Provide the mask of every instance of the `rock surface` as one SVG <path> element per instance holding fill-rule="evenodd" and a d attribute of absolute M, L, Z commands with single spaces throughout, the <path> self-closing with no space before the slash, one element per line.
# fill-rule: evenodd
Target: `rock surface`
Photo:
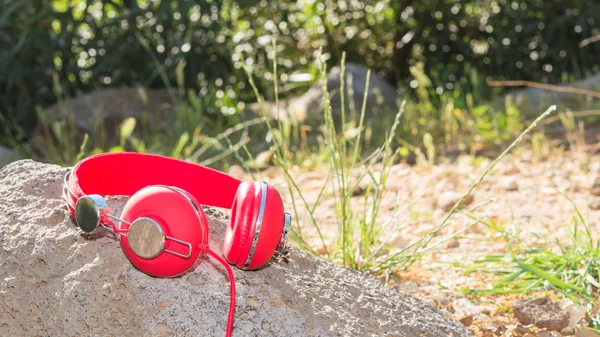
<path fill-rule="evenodd" d="M 99 120 L 103 120 L 103 131 L 111 134 L 125 118 L 132 117 L 138 119 L 145 115 L 153 127 L 162 127 L 166 125 L 155 125 L 160 121 L 168 122 L 174 111 L 174 101 L 167 89 L 143 89 L 123 87 L 124 88 L 111 88 L 101 89 L 65 100 L 50 107 L 44 111 L 44 119 L 48 122 L 72 118 L 75 125 L 81 133 L 93 134 L 95 125 Z M 43 137 L 45 130 L 39 126 L 33 137 Z"/>
<path fill-rule="evenodd" d="M 494 100 L 493 104 L 504 104 L 507 98 L 511 100 L 513 105 L 520 109 L 523 114 L 528 117 L 536 117 L 544 111 L 552 104 L 556 104 L 559 110 L 569 109 L 573 111 L 584 110 L 594 106 L 598 101 L 597 99 L 586 95 L 564 92 L 560 92 L 538 88 L 530 87 L 519 89 L 512 91 L 503 97 Z M 571 84 L 558 86 L 570 88 L 588 90 L 596 92 L 600 89 L 600 72 L 591 76 Z"/>
<path fill-rule="evenodd" d="M 400 97 L 395 88 L 371 71 L 365 113 L 365 118 L 374 117 L 377 113 L 378 119 L 383 118 L 384 114 L 390 117 L 391 123 L 399 108 Z M 319 79 L 304 95 L 290 100 L 287 110 L 290 115 L 297 120 L 307 124 L 320 123 L 324 120 L 324 116 L 322 104 L 322 84 Z M 361 65 L 353 63 L 346 63 L 344 74 L 345 89 L 344 100 L 345 111 L 348 117 L 352 115 L 351 102 L 353 103 L 356 116 L 359 117 L 363 105 L 368 69 Z M 340 75 L 342 70 L 339 65 L 331 69 L 327 75 L 327 88 L 334 118 L 340 116 L 342 108 L 340 89 Z"/>
<path fill-rule="evenodd" d="M 230 291 L 223 267 L 211 259 L 202 259 L 191 272 L 176 278 L 162 279 L 149 277 L 133 267 L 121 251 L 117 240 L 109 233 L 82 234 L 75 226 L 60 197 L 64 168 L 25 160 L 12 163 L 0 171 L 0 243 L 0 336 L 89 336 L 224 336 Z M 377 280 L 354 271 L 317 260 L 292 247 L 289 262 L 274 261 L 259 271 L 249 272 L 235 270 L 237 285 L 237 306 L 234 336 L 389 336 L 404 337 L 427 336 L 472 336 L 467 329 L 424 302 L 386 287 Z M 218 211 L 206 209 L 211 228 L 210 245 L 220 255 L 227 216 Z M 127 199 L 123 197 L 109 198 L 113 214 L 119 214 Z"/>
<path fill-rule="evenodd" d="M 513 302 L 513 312 L 522 324 L 532 324 L 540 328 L 546 328 L 552 330 L 560 331 L 569 325 L 569 315 L 567 311 L 562 310 L 558 304 L 547 298 L 539 298 L 534 300 L 528 299 Z"/>

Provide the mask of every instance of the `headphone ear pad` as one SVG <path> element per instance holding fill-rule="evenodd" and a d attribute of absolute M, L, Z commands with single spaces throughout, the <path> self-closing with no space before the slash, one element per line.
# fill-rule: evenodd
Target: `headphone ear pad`
<path fill-rule="evenodd" d="M 282 237 L 284 228 L 285 220 L 283 201 L 279 193 L 274 187 L 264 184 L 263 187 L 267 189 L 267 194 L 258 241 L 251 260 L 246 270 L 255 270 L 260 268 L 268 262 L 273 257 Z M 257 218 L 260 208 L 260 201 L 259 199 L 257 211 Z M 253 238 L 255 229 L 250 234 Z M 248 241 L 252 241 L 251 237 Z M 256 222 L 258 218 L 253 221 Z"/>
<path fill-rule="evenodd" d="M 254 270 L 258 269 L 268 262 L 274 254 L 282 236 L 284 223 L 283 202 L 277 190 L 265 183 L 259 182 L 245 182 L 239 185 L 233 204 L 230 223 L 226 231 L 223 253 L 229 263 L 243 269 Z M 256 246 L 252 253 L 252 257 L 247 266 L 246 265 L 257 230 L 258 220 L 260 220 L 260 233 L 258 234 Z M 261 217 L 261 206 L 263 194 L 267 194 Z"/>
<path fill-rule="evenodd" d="M 191 256 L 187 258 L 176 256 L 164 251 L 154 258 L 143 258 L 135 254 L 130 245 L 128 236 L 120 235 L 119 238 L 122 250 L 126 256 L 135 267 L 147 274 L 157 277 L 172 277 L 182 274 L 191 268 L 201 253 L 199 248 L 200 244 L 208 245 L 209 230 L 205 215 L 201 208 L 196 208 L 197 200 L 187 192 L 164 186 L 149 186 L 137 192 L 128 200 L 121 214 L 121 218 L 131 224 L 139 218 L 150 218 L 158 224 L 165 235 L 188 242 L 192 245 Z M 164 248 L 183 254 L 187 253 L 187 247 L 183 245 L 167 239 L 164 243 Z M 129 228 L 129 224 L 121 223 L 121 229 Z"/>
<path fill-rule="evenodd" d="M 257 183 L 249 182 L 242 182 L 238 188 L 233 202 L 230 222 L 226 230 L 223 251 L 225 259 L 231 264 L 235 265 L 239 268 L 243 268 L 249 251 L 244 251 L 246 246 L 248 246 L 248 240 L 252 240 L 249 236 L 253 236 L 255 225 L 255 220 L 260 207 L 260 197 L 256 197 L 260 191 L 260 187 L 257 188 Z"/>

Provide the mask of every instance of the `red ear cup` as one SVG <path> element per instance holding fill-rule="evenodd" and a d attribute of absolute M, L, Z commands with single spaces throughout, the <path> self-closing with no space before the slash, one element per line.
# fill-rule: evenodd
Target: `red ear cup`
<path fill-rule="evenodd" d="M 282 198 L 276 189 L 265 184 L 263 186 L 267 187 L 267 195 L 265 208 L 262 221 L 262 224 L 258 240 L 254 253 L 247 269 L 252 270 L 258 269 L 267 263 L 273 256 L 280 242 L 283 233 L 284 225 L 284 208 Z"/>
<path fill-rule="evenodd" d="M 208 225 L 204 213 L 194 198 L 190 194 L 179 189 L 165 186 L 150 186 L 139 191 L 132 196 L 125 206 L 121 215 L 122 219 L 132 224 L 131 228 L 126 223 L 121 223 L 121 229 L 129 228 L 131 232 L 127 235 L 133 235 L 132 231 L 136 220 L 143 218 L 151 219 L 159 226 L 163 233 L 167 237 L 186 242 L 191 244 L 191 249 L 186 245 L 170 239 L 164 240 L 164 250 L 160 251 L 155 257 L 142 257 L 135 253 L 126 236 L 120 235 L 120 241 L 123 252 L 134 266 L 143 272 L 156 277 L 171 277 L 179 275 L 190 269 L 200 255 L 202 245 L 208 245 Z M 184 257 L 173 254 L 167 251 L 174 252 L 188 257 Z M 145 244 L 143 240 L 139 240 L 138 246 Z M 133 238 L 131 243 L 135 245 Z"/>
<path fill-rule="evenodd" d="M 244 182 L 239 187 L 233 204 L 230 225 L 227 229 L 224 246 L 224 254 L 229 263 L 234 264 L 241 269 L 252 270 L 260 268 L 270 260 L 279 244 L 283 232 L 284 222 L 283 202 L 277 190 L 262 182 Z"/>
<path fill-rule="evenodd" d="M 257 215 L 260 207 L 260 197 L 256 197 L 260 191 L 260 184 L 257 190 L 257 184 L 252 182 L 242 182 L 238 188 L 233 203 L 229 226 L 227 227 L 224 242 L 223 253 L 226 260 L 231 264 L 233 264 L 240 268 L 243 268 L 248 251 L 244 256 L 243 251 L 249 237 L 253 231 L 252 226 L 256 218 L 255 211 Z"/>

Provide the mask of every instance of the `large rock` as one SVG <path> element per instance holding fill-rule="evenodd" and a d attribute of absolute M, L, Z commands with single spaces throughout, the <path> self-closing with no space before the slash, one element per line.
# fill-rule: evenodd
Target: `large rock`
<path fill-rule="evenodd" d="M 175 101 L 172 95 L 165 89 L 151 89 L 122 87 L 100 89 L 71 98 L 55 104 L 45 110 L 42 117 L 47 125 L 55 121 L 72 121 L 81 134 L 85 133 L 92 134 L 96 131 L 94 126 L 98 124 L 103 126 L 102 132 L 112 135 L 122 121 L 130 116 L 139 120 L 143 117 L 156 128 L 167 127 L 173 114 Z M 52 136 L 46 134 L 46 130 L 40 124 L 34 134 L 34 139 L 38 137 L 42 138 Z"/>
<path fill-rule="evenodd" d="M 10 164 L 0 171 L 0 336 L 224 336 L 229 298 L 229 287 L 223 268 L 212 259 L 203 259 L 192 272 L 172 279 L 151 278 L 133 267 L 121 251 L 115 238 L 107 232 L 85 235 L 76 229 L 60 197 L 62 180 L 65 168 L 24 160 Z M 259 271 L 249 272 L 235 270 L 238 297 L 234 336 L 391 336 L 414 337 L 418 336 L 445 337 L 472 336 L 465 328 L 426 303 L 386 287 L 375 279 L 351 270 L 320 261 L 292 247 L 289 262 L 275 261 Z M 211 227 L 210 245 L 220 254 L 227 217 L 220 212 L 206 209 Z M 127 199 L 122 197 L 109 199 L 114 213 L 120 213 Z"/>
<path fill-rule="evenodd" d="M 315 126 L 324 124 L 323 88 L 321 79 L 319 77 L 305 94 L 280 101 L 279 109 L 273 102 L 265 102 L 263 106 L 257 103 L 248 105 L 241 117 L 247 120 L 266 113 L 272 119 L 286 120 L 305 125 Z M 371 71 L 365 109 L 365 118 L 367 122 L 376 116 L 379 121 L 388 115 L 392 121 L 398 111 L 401 100 L 396 88 L 373 72 Z M 364 100 L 368 69 L 359 64 L 351 63 L 346 63 L 344 71 L 344 105 L 346 121 L 353 116 L 358 121 Z M 332 115 L 337 125 L 340 121 L 342 113 L 341 90 L 340 77 L 342 70 L 339 65 L 332 68 L 326 75 L 326 84 L 329 97 Z"/>
<path fill-rule="evenodd" d="M 399 108 L 400 97 L 395 88 L 375 73 L 371 71 L 365 113 L 367 120 L 376 117 L 380 119 L 386 115 L 390 116 L 392 121 Z M 323 94 L 320 78 L 304 95 L 290 100 L 286 110 L 291 118 L 308 125 L 323 123 L 324 115 L 322 102 Z M 344 106 L 346 115 L 351 117 L 352 113 L 350 102 L 354 103 L 354 111 L 357 118 L 360 114 L 363 103 L 368 69 L 358 64 L 346 62 L 344 74 L 345 89 L 344 96 Z M 333 118 L 340 119 L 342 108 L 340 89 L 340 82 L 341 66 L 334 66 L 327 75 L 327 90 L 329 94 Z"/>
<path fill-rule="evenodd" d="M 590 109 L 598 106 L 600 102 L 599 98 L 595 98 L 588 95 L 584 95 L 567 92 L 561 92 L 545 89 L 533 87 L 526 87 L 528 88 L 519 89 L 512 91 L 501 98 L 491 103 L 497 106 L 504 105 L 507 101 L 519 109 L 523 115 L 530 118 L 539 116 L 544 111 L 551 105 L 556 104 L 558 109 L 563 111 L 569 109 L 573 111 Z M 557 86 L 568 88 L 587 90 L 600 93 L 600 73 L 598 73 L 579 81 L 569 84 L 562 84 Z"/>

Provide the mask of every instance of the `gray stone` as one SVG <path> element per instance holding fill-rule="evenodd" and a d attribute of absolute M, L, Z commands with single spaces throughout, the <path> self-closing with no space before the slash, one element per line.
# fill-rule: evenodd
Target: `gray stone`
<path fill-rule="evenodd" d="M 117 133 L 119 124 L 125 119 L 131 117 L 136 118 L 139 123 L 143 116 L 148 121 L 148 125 L 157 129 L 166 128 L 172 119 L 175 102 L 174 97 L 165 89 L 151 89 L 123 87 L 119 88 L 108 88 L 100 89 L 64 100 L 44 110 L 43 118 L 46 124 L 56 121 L 66 121 L 72 122 L 81 134 L 94 134 L 94 125 L 102 122 L 102 131 L 112 137 Z M 34 134 L 34 140 L 42 142 L 53 135 L 48 135 L 49 131 L 40 124 Z"/>
<path fill-rule="evenodd" d="M 391 123 L 399 108 L 400 97 L 395 88 L 375 73 L 371 71 L 365 113 L 367 120 L 376 116 L 380 120 L 388 116 Z M 286 111 L 293 119 L 310 125 L 323 123 L 324 117 L 322 101 L 323 95 L 321 80 L 317 80 L 313 85 L 304 95 L 290 100 Z M 344 106 L 347 117 L 351 117 L 353 112 L 356 117 L 360 116 L 361 109 L 363 104 L 368 69 L 359 64 L 351 63 L 346 63 L 344 74 L 345 89 L 344 98 Z M 340 91 L 341 85 L 340 81 L 341 67 L 336 65 L 327 73 L 327 89 L 334 118 L 341 116 L 342 107 Z M 350 102 L 352 101 L 355 109 L 351 109 Z"/>
<path fill-rule="evenodd" d="M 504 105 L 508 101 L 519 109 L 526 117 L 537 117 L 551 105 L 556 103 L 558 110 L 570 109 L 571 111 L 584 110 L 593 107 L 598 99 L 587 95 L 565 92 L 561 92 L 539 88 L 527 87 L 528 88 L 516 89 L 504 96 L 493 101 L 492 104 L 496 106 Z M 588 90 L 596 92 L 600 89 L 600 72 L 576 82 L 569 84 L 559 84 L 560 87 Z"/>
<path fill-rule="evenodd" d="M 201 259 L 192 271 L 176 278 L 166 279 L 150 277 L 135 269 L 120 250 L 118 241 L 109 233 L 82 234 L 75 226 L 60 196 L 64 168 L 23 159 L 10 164 L 0 171 L 0 322 L 0 335 L 7 336 L 172 336 L 224 336 L 229 299 L 229 286 L 222 266 L 212 259 Z M 237 289 L 237 306 L 234 336 L 442 336 L 452 337 L 473 336 L 466 328 L 426 303 L 387 287 L 375 279 L 352 270 L 318 260 L 292 246 L 288 263 L 275 260 L 259 271 L 247 272 L 235 269 Z M 210 226 L 210 245 L 220 255 L 227 218 L 223 213 L 206 208 Z M 113 214 L 119 214 L 128 198 L 114 197 L 109 199 Z"/>
<path fill-rule="evenodd" d="M 574 326 L 568 325 L 570 326 L 567 326 L 561 330 L 561 334 L 562 334 L 565 336 L 571 336 L 575 335 L 576 332 L 576 328 Z"/>
<path fill-rule="evenodd" d="M 538 298 L 536 299 L 530 299 L 514 301 L 512 305 L 514 314 L 520 322 L 527 325 L 532 324 L 539 328 L 546 328 L 551 330 L 560 331 L 569 325 L 569 313 L 561 309 L 560 306 L 549 298 Z"/>

